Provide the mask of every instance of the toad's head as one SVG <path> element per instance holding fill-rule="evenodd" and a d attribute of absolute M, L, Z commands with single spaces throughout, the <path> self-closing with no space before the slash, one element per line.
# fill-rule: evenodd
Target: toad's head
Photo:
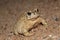
<path fill-rule="evenodd" d="M 26 12 L 26 15 L 27 19 L 37 19 L 35 18 L 39 17 L 39 10 L 37 9 L 32 10 L 34 11 L 30 11 Z"/>

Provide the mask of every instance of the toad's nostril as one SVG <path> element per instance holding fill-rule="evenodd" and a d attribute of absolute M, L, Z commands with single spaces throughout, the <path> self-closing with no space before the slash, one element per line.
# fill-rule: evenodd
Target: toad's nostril
<path fill-rule="evenodd" d="M 26 13 L 29 15 L 31 15 L 31 12 Z"/>

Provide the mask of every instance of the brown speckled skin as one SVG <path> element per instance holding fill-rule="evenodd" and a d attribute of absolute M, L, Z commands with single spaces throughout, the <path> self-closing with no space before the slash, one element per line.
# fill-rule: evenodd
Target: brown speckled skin
<path fill-rule="evenodd" d="M 28 32 L 29 29 L 33 28 L 35 24 L 42 23 L 43 25 L 47 25 L 47 23 L 45 22 L 45 20 L 42 18 L 39 17 L 38 11 L 35 9 L 32 12 L 30 11 L 31 12 L 31 15 L 29 15 L 27 16 L 27 12 L 23 14 L 22 16 L 20 17 L 20 19 L 18 20 L 17 23 L 15 24 L 15 27 L 14 27 L 14 33 L 17 35 L 18 35 L 18 33 L 20 33 L 26 36 L 31 36 L 31 35 L 34 35 L 32 33 Z M 30 18 L 27 17 L 30 16 Z M 35 13 L 35 14 L 34 13 Z M 33 15 L 32 14 L 33 14 Z M 32 16 L 31 16 L 32 15 Z M 35 16 L 34 15 L 35 15 Z"/>

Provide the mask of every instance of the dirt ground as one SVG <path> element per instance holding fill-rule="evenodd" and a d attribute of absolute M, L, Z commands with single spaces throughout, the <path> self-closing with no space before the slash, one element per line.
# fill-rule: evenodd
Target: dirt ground
<path fill-rule="evenodd" d="M 60 0 L 0 0 L 0 40 L 60 40 Z M 39 26 L 32 30 L 34 31 L 31 33 L 34 33 L 34 35 L 29 37 L 27 37 L 20 35 L 13 35 L 12 31 L 15 23 L 19 17 L 21 13 L 23 13 L 28 10 L 35 9 L 33 8 L 38 8 L 40 12 L 40 16 L 46 20 L 48 24 L 48 26 L 44 27 L 46 26 L 38 25 Z"/>

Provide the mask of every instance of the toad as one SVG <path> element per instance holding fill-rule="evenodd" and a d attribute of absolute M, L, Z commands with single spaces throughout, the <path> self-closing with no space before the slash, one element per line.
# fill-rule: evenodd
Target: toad
<path fill-rule="evenodd" d="M 14 27 L 14 32 L 16 35 L 21 34 L 23 34 L 25 36 L 29 36 L 33 35 L 33 34 L 29 32 L 29 30 L 38 24 L 41 23 L 44 25 L 47 25 L 46 21 L 42 18 L 41 18 L 39 14 L 39 10 L 38 9 L 34 9 L 34 10 L 29 11 L 22 14 L 17 22 Z"/>

